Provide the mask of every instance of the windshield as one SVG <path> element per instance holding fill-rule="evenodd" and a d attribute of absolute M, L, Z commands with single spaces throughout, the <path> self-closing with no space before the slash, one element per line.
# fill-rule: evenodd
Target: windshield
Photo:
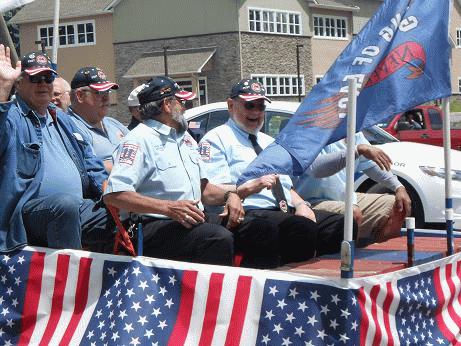
<path fill-rule="evenodd" d="M 398 140 L 391 135 L 389 134 L 385 131 L 375 126 L 372 127 L 367 129 L 362 130 L 362 131 L 366 138 L 372 145 L 383 144 L 393 142 L 398 142 Z"/>
<path fill-rule="evenodd" d="M 379 127 L 381 128 L 385 128 L 388 127 L 390 123 L 394 118 L 395 116 L 393 115 L 391 116 L 390 116 L 386 119 L 383 120 L 379 123 L 375 125 Z"/>

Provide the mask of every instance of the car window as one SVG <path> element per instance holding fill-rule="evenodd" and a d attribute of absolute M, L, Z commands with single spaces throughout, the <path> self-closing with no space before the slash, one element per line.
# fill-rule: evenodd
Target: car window
<path fill-rule="evenodd" d="M 196 141 L 199 142 L 200 140 L 206 132 L 207 126 L 209 119 L 209 113 L 205 113 L 205 114 L 199 116 L 189 121 L 189 126 L 188 128 L 189 132 Z"/>
<path fill-rule="evenodd" d="M 367 129 L 363 129 L 362 132 L 366 138 L 372 145 L 383 144 L 393 142 L 397 142 L 398 140 L 389 134 L 385 131 L 377 127 L 372 127 Z"/>
<path fill-rule="evenodd" d="M 440 114 L 437 110 L 433 109 L 429 109 L 428 114 L 429 112 L 429 117 L 431 122 L 431 126 L 433 130 L 438 130 L 442 129 L 442 120 Z"/>
<path fill-rule="evenodd" d="M 264 130 L 265 133 L 275 138 L 283 128 L 288 122 L 288 121 L 292 115 L 288 113 L 271 111 L 267 111 L 266 114 Z"/>
<path fill-rule="evenodd" d="M 229 118 L 229 114 L 227 110 L 218 110 L 220 111 L 216 111 L 209 113 L 209 117 L 208 124 L 206 128 L 206 132 L 208 132 L 216 127 L 217 127 L 227 122 L 228 118 Z"/>

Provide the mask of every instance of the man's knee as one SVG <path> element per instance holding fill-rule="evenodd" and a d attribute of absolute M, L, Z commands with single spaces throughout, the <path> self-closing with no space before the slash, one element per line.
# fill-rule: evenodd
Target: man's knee
<path fill-rule="evenodd" d="M 69 194 L 62 193 L 64 194 L 56 194 L 51 197 L 56 201 L 52 204 L 50 209 L 55 217 L 63 217 L 70 218 L 74 217 L 78 220 L 80 213 L 80 207 L 82 199 Z"/>

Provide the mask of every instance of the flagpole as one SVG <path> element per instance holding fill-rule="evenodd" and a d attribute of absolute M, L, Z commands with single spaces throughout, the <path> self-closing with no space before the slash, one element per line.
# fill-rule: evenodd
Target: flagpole
<path fill-rule="evenodd" d="M 355 156 L 356 111 L 357 89 L 357 80 L 351 77 L 348 81 L 348 101 L 347 124 L 347 147 L 346 170 L 346 192 L 344 226 L 344 239 L 341 248 L 341 278 L 353 278 L 354 251 L 355 244 L 353 238 L 353 203 L 352 203 L 354 191 Z"/>
<path fill-rule="evenodd" d="M 452 195 L 451 156 L 451 147 L 450 116 L 450 103 L 448 98 L 444 98 L 442 104 L 444 117 L 443 118 L 443 127 L 444 149 L 445 175 L 445 214 L 447 234 L 447 254 L 451 256 L 454 252 L 453 227 L 453 204 Z"/>
<path fill-rule="evenodd" d="M 55 0 L 54 10 L 53 31 L 53 40 L 52 59 L 53 64 L 57 64 L 58 53 L 59 37 L 59 20 L 60 4 L 60 0 Z"/>

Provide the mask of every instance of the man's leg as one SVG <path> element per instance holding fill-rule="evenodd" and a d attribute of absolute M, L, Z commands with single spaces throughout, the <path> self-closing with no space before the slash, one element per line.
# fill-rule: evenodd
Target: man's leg
<path fill-rule="evenodd" d="M 400 213 L 394 208 L 395 196 L 390 194 L 357 193 L 358 204 L 363 213 L 363 220 L 360 232 L 360 239 L 369 243 L 377 242 L 381 242 L 391 238 L 398 237 L 405 217 L 404 213 Z"/>
<path fill-rule="evenodd" d="M 115 225 L 113 220 L 106 208 L 100 206 L 100 205 L 89 199 L 84 199 L 80 207 L 80 219 L 82 234 L 82 245 L 92 251 L 108 253 L 112 253 L 113 250 L 115 234 L 114 235 Z"/>
<path fill-rule="evenodd" d="M 28 201 L 23 207 L 22 214 L 30 245 L 47 246 L 53 248 L 66 248 L 81 249 L 80 216 L 79 210 L 82 200 L 74 196 L 63 193 L 48 196 L 43 198 L 39 198 Z"/>
<path fill-rule="evenodd" d="M 223 265 L 232 265 L 233 257 L 233 234 L 225 228 L 219 225 L 208 223 L 202 223 L 190 229 L 186 228 L 176 221 L 158 219 L 144 224 L 143 228 L 144 238 L 144 253 L 146 256 L 176 260 L 203 263 Z"/>
<path fill-rule="evenodd" d="M 260 218 L 271 222 L 277 226 L 279 230 L 279 252 L 281 256 L 282 264 L 286 263 L 303 261 L 315 257 L 316 253 L 317 245 L 318 228 L 316 223 L 306 218 L 288 213 L 284 213 L 280 211 L 268 210 L 249 210 L 246 215 L 257 218 Z"/>
<path fill-rule="evenodd" d="M 279 267 L 281 262 L 279 252 L 279 231 L 277 226 L 273 223 L 264 219 L 246 216 L 237 229 L 233 229 L 235 251 L 243 255 L 241 266 L 250 268 L 267 269 Z M 216 214 L 207 214 L 210 222 L 212 215 L 215 215 L 216 219 L 220 222 L 220 218 Z"/>
<path fill-rule="evenodd" d="M 336 253 L 340 252 L 342 242 L 344 238 L 344 215 L 327 211 L 314 209 L 315 214 L 319 231 L 317 242 L 317 255 L 320 256 L 326 254 Z M 356 239 L 358 231 L 357 223 L 353 220 L 353 239 Z"/>

